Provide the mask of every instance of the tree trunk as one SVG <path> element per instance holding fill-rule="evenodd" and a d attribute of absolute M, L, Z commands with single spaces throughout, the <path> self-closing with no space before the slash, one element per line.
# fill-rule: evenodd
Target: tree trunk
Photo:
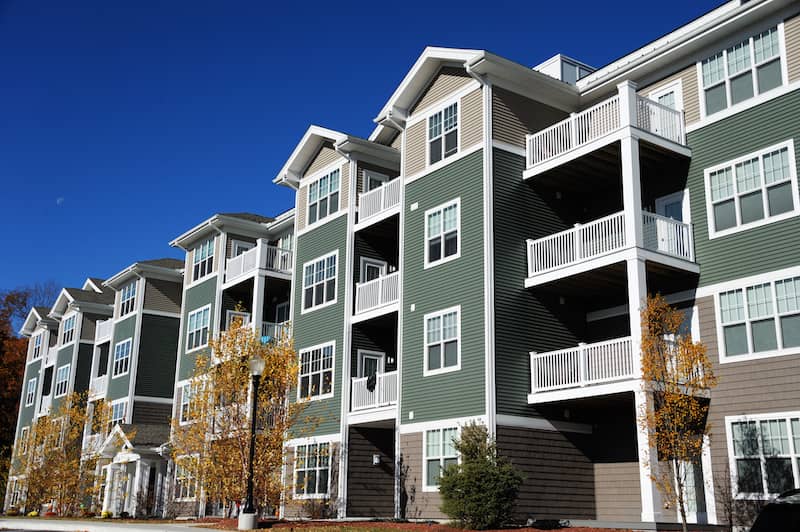
<path fill-rule="evenodd" d="M 675 476 L 678 508 L 682 526 L 682 532 L 688 532 L 685 506 L 686 502 L 684 496 L 684 490 L 685 478 L 682 472 L 682 464 L 677 460 L 673 460 L 673 467 Z"/>

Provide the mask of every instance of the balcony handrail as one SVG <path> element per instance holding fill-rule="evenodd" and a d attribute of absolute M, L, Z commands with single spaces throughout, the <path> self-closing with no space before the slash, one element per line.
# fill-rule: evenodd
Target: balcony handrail
<path fill-rule="evenodd" d="M 280 323 L 264 321 L 261 325 L 261 337 L 269 337 L 277 340 L 281 342 L 288 341 L 291 336 L 291 324 L 287 322 Z"/>
<path fill-rule="evenodd" d="M 98 321 L 96 325 L 95 338 L 95 343 L 103 341 L 110 338 L 112 333 L 113 325 L 113 319 L 108 319 L 106 320 Z"/>
<path fill-rule="evenodd" d="M 359 222 L 366 220 L 383 212 L 392 208 L 400 203 L 400 197 L 402 181 L 398 177 L 385 183 L 381 186 L 377 188 L 359 195 L 358 210 L 359 218 Z"/>
<path fill-rule="evenodd" d="M 680 221 L 651 212 L 643 212 L 643 229 L 644 247 L 653 250 L 694 262 L 693 224 Z"/>
<path fill-rule="evenodd" d="M 530 352 L 531 390 L 534 393 L 580 387 L 635 378 L 635 369 L 632 350 L 632 339 L 631 336 L 588 344 L 583 344 L 565 349 L 542 353 Z"/>
<path fill-rule="evenodd" d="M 637 95 L 636 99 L 637 103 L 636 109 L 637 115 L 636 125 L 641 129 L 645 130 L 682 145 L 685 145 L 685 123 L 683 111 L 674 109 L 643 96 Z"/>
<path fill-rule="evenodd" d="M 226 281 L 230 281 L 259 269 L 257 268 L 290 274 L 292 269 L 292 251 L 288 249 L 280 248 L 276 246 L 267 244 L 265 239 L 259 239 L 254 247 L 236 256 L 226 259 L 226 270 L 225 275 Z"/>
<path fill-rule="evenodd" d="M 100 376 L 92 377 L 90 385 L 90 394 L 93 396 L 105 395 L 107 390 L 108 380 L 108 374 Z"/>
<path fill-rule="evenodd" d="M 356 283 L 356 313 L 364 312 L 394 303 L 399 300 L 399 271 L 362 283 Z"/>
<path fill-rule="evenodd" d="M 393 405 L 397 403 L 397 371 L 376 373 L 375 388 L 371 391 L 367 390 L 367 382 L 371 377 L 353 377 L 351 380 L 351 411 L 354 411 Z"/>

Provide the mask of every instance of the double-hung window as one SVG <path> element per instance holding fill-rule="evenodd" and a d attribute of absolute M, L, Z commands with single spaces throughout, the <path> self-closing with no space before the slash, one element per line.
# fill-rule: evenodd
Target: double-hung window
<path fill-rule="evenodd" d="M 425 452 L 424 460 L 425 478 L 425 491 L 433 491 L 438 490 L 439 481 L 443 471 L 447 468 L 458 463 L 458 454 L 455 448 L 454 442 L 458 435 L 458 428 L 442 428 L 425 431 L 425 444 L 424 448 Z"/>
<path fill-rule="evenodd" d="M 196 281 L 213 272 L 214 250 L 214 238 L 212 237 L 204 241 L 194 248 L 193 253 L 193 275 L 192 280 Z"/>
<path fill-rule="evenodd" d="M 298 390 L 299 398 L 306 399 L 329 397 L 333 395 L 332 385 L 333 381 L 334 342 L 300 351 L 299 389 Z"/>
<path fill-rule="evenodd" d="M 731 162 L 708 169 L 705 173 L 709 204 L 708 219 L 711 238 L 795 216 L 800 210 L 800 199 L 798 199 L 796 171 L 793 142 L 789 141 L 757 152 Z"/>
<path fill-rule="evenodd" d="M 796 277 L 767 282 L 719 293 L 719 303 L 722 349 L 725 357 L 734 357 L 751 354 L 781 354 L 790 348 L 797 352 L 800 347 L 800 277 Z"/>
<path fill-rule="evenodd" d="M 800 464 L 800 413 L 793 413 L 786 415 L 759 415 L 752 418 L 738 418 L 730 422 L 728 431 L 733 452 L 732 456 L 736 493 L 747 496 L 758 496 L 766 498 L 800 486 L 798 471 Z"/>
<path fill-rule="evenodd" d="M 32 360 L 36 360 L 41 356 L 42 352 L 42 348 L 43 334 L 41 333 L 33 336 Z"/>
<path fill-rule="evenodd" d="M 188 317 L 187 342 L 187 350 L 191 350 L 205 347 L 208 343 L 209 326 L 210 316 L 210 306 L 207 306 L 189 313 Z"/>
<path fill-rule="evenodd" d="M 124 400 L 111 403 L 110 425 L 113 426 L 120 423 L 124 423 L 126 414 L 127 400 Z"/>
<path fill-rule="evenodd" d="M 20 433 L 18 446 L 20 454 L 26 454 L 28 450 L 29 436 L 30 429 L 26 426 L 21 429 Z"/>
<path fill-rule="evenodd" d="M 133 311 L 135 307 L 136 285 L 136 280 L 123 287 L 120 296 L 120 316 L 124 316 Z"/>
<path fill-rule="evenodd" d="M 60 397 L 66 395 L 68 387 L 69 378 L 70 374 L 70 366 L 69 364 L 61 366 L 57 369 L 55 379 L 55 384 L 54 397 Z"/>
<path fill-rule="evenodd" d="M 180 417 L 180 423 L 185 423 L 193 420 L 194 418 L 192 410 L 192 400 L 195 389 L 195 385 L 191 383 L 182 385 L 181 390 Z"/>
<path fill-rule="evenodd" d="M 64 320 L 62 327 L 62 345 L 65 345 L 73 341 L 74 337 L 76 317 L 77 316 L 73 315 Z"/>
<path fill-rule="evenodd" d="M 308 194 L 308 224 L 312 224 L 333 214 L 339 210 L 340 173 L 340 169 L 336 169 L 331 172 L 323 176 L 309 185 Z"/>
<path fill-rule="evenodd" d="M 778 26 L 776 26 L 742 41 L 705 59 L 701 63 L 702 91 L 706 117 L 775 88 L 783 84 Z"/>
<path fill-rule="evenodd" d="M 426 341 L 425 348 L 425 373 L 427 375 L 460 369 L 460 307 L 455 307 L 442 311 L 425 315 L 425 337 Z"/>
<path fill-rule="evenodd" d="M 33 378 L 28 381 L 26 391 L 25 402 L 25 406 L 29 407 L 33 405 L 35 399 L 37 379 Z"/>
<path fill-rule="evenodd" d="M 425 251 L 424 258 L 426 267 L 460 257 L 460 200 L 457 199 L 448 203 L 426 211 L 425 216 Z"/>
<path fill-rule="evenodd" d="M 312 498 L 327 495 L 329 491 L 329 485 L 330 443 L 313 443 L 306 445 L 300 445 L 295 448 L 295 492 L 296 496 Z"/>
<path fill-rule="evenodd" d="M 195 471 L 197 467 L 197 458 L 192 456 L 179 457 L 176 461 L 175 484 L 175 500 L 193 500 L 196 496 L 196 489 L 197 483 Z"/>
<path fill-rule="evenodd" d="M 336 301 L 336 281 L 337 273 L 338 253 L 334 253 L 303 264 L 303 311 L 314 308 L 332 304 Z"/>
<path fill-rule="evenodd" d="M 113 361 L 112 378 L 123 375 L 128 373 L 130 361 L 132 342 L 131 338 L 127 340 L 120 342 L 115 345 Z"/>
<path fill-rule="evenodd" d="M 458 150 L 458 103 L 456 102 L 433 114 L 428 117 L 428 136 L 429 164 L 434 164 L 445 158 L 455 154 Z"/>

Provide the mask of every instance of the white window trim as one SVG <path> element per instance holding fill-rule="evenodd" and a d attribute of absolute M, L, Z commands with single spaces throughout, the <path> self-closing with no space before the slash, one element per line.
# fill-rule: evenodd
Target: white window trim
<path fill-rule="evenodd" d="M 32 336 L 30 344 L 30 356 L 29 360 L 30 362 L 38 360 L 42 357 L 45 350 L 44 336 L 44 332 L 38 332 Z M 39 341 L 39 352 L 37 356 L 36 352 L 36 342 Z"/>
<path fill-rule="evenodd" d="M 74 343 L 77 339 L 76 334 L 75 335 L 78 325 L 78 312 L 71 312 L 62 316 L 62 324 L 59 331 L 59 339 L 60 347 L 68 346 Z M 63 342 L 64 335 L 66 331 L 66 324 L 69 319 L 73 319 L 72 337 L 68 342 Z"/>
<path fill-rule="evenodd" d="M 385 373 L 386 357 L 386 352 L 364 349 L 357 349 L 357 374 L 360 375 L 362 374 L 363 366 L 363 360 L 364 356 L 376 358 L 382 359 L 376 372 L 379 374 Z"/>
<path fill-rule="evenodd" d="M 713 121 L 724 118 L 771 98 L 782 94 L 789 84 L 787 50 L 785 44 L 784 21 L 772 23 L 756 31 L 749 30 L 745 33 L 738 34 L 736 38 L 729 39 L 726 44 L 713 53 L 705 55 L 696 62 L 696 67 L 698 98 L 701 125 L 706 125 L 705 120 Z M 777 25 L 779 53 L 779 59 L 781 68 L 782 84 L 768 91 L 759 94 L 754 92 L 754 96 L 735 104 L 729 105 L 724 109 L 710 115 L 706 113 L 705 88 L 703 84 L 702 65 L 703 61 L 718 53 L 722 53 L 726 76 L 722 83 L 726 86 L 726 99 L 730 100 L 730 79 L 727 75 L 727 49 L 747 39 L 749 40 Z M 752 55 L 750 71 L 755 72 L 755 59 Z M 754 84 L 756 83 L 754 74 Z"/>
<path fill-rule="evenodd" d="M 340 267 L 338 262 L 339 250 L 337 250 L 315 258 L 304 263 L 300 271 L 301 279 L 301 295 L 300 310 L 301 314 L 309 313 L 336 304 L 338 299 Z M 335 281 L 334 296 L 331 301 L 321 303 L 321 304 L 305 308 L 305 291 L 306 287 L 305 282 L 305 272 L 306 266 L 326 259 L 331 256 L 335 256 L 335 264 L 336 270 L 334 278 Z"/>
<path fill-rule="evenodd" d="M 195 423 L 197 419 L 191 419 L 185 420 L 183 414 L 183 408 L 184 404 L 188 405 L 191 410 L 191 394 L 189 394 L 190 400 L 184 403 L 184 399 L 187 395 L 185 391 L 186 387 L 190 389 L 197 385 L 190 381 L 179 385 L 181 397 L 178 410 L 179 426 L 186 426 Z"/>
<path fill-rule="evenodd" d="M 139 291 L 138 280 L 134 280 L 126 284 L 120 291 L 119 312 L 119 317 L 121 318 L 133 313 L 137 310 L 136 299 Z M 125 290 L 132 285 L 133 293 L 131 297 L 125 298 Z M 130 309 L 123 313 L 123 306 L 127 301 L 131 301 Z"/>
<path fill-rule="evenodd" d="M 423 377 L 431 376 L 458 371 L 461 369 L 461 351 L 462 347 L 461 320 L 461 305 L 454 306 L 423 315 Z M 457 364 L 454 366 L 443 367 L 433 370 L 428 370 L 428 319 L 436 317 L 441 317 L 452 312 L 456 312 L 457 316 Z"/>
<path fill-rule="evenodd" d="M 387 275 L 388 271 L 388 262 L 384 260 L 361 256 L 359 264 L 359 283 L 369 282 L 364 280 L 364 273 L 368 265 L 376 266 L 380 267 L 381 271 L 379 277 L 383 277 Z"/>
<path fill-rule="evenodd" d="M 54 374 L 54 379 L 52 391 L 53 395 L 53 398 L 57 398 L 61 397 L 66 396 L 69 391 L 69 383 L 71 375 L 71 364 L 65 364 L 57 368 Z M 63 368 L 67 368 L 67 376 L 65 381 L 60 381 L 66 383 L 65 390 L 62 394 L 58 394 L 57 391 L 59 383 L 58 377 L 59 373 Z"/>
<path fill-rule="evenodd" d="M 690 192 L 688 188 L 682 190 L 661 196 L 655 198 L 655 209 L 657 214 L 664 215 L 659 212 L 665 203 L 671 202 L 678 198 L 681 198 L 681 206 L 683 219 L 683 223 L 691 224 L 691 213 Z"/>
<path fill-rule="evenodd" d="M 648 98 L 658 103 L 658 98 L 671 92 L 675 92 L 675 104 L 676 110 L 683 112 L 684 108 L 683 96 L 682 79 L 678 78 L 652 91 L 648 94 Z"/>
<path fill-rule="evenodd" d="M 460 196 L 454 199 L 429 209 L 425 211 L 424 216 L 423 238 L 424 246 L 424 265 L 423 269 L 428 269 L 460 258 L 462 249 L 461 210 Z M 429 215 L 437 211 L 442 211 L 443 214 L 445 208 L 452 206 L 456 205 L 457 252 L 453 255 L 439 259 L 434 262 L 429 262 L 428 231 L 428 221 Z M 441 247 L 443 256 L 444 253 L 444 240 L 442 240 Z M 444 218 L 442 214 L 442 224 L 444 224 Z"/>
<path fill-rule="evenodd" d="M 123 417 L 119 420 L 115 420 L 110 417 L 109 422 L 112 429 L 116 424 L 126 424 L 129 413 L 128 402 L 128 398 L 124 398 L 109 402 L 109 415 L 113 417 L 113 406 L 120 404 L 124 404 L 123 411 Z"/>
<path fill-rule="evenodd" d="M 35 377 L 28 380 L 26 384 L 25 393 L 25 407 L 29 407 L 34 405 L 36 396 L 36 390 L 37 378 Z"/>
<path fill-rule="evenodd" d="M 231 258 L 235 257 L 247 251 L 256 247 L 256 243 L 248 242 L 236 239 L 231 239 Z M 236 253 L 240 250 L 238 249 L 242 249 L 241 253 Z"/>
<path fill-rule="evenodd" d="M 755 494 L 738 492 L 738 481 L 734 451 L 732 426 L 734 423 L 751 421 L 760 422 L 766 420 L 786 420 L 789 444 L 793 457 L 800 455 L 800 449 L 794 449 L 794 439 L 791 430 L 790 418 L 800 418 L 800 411 L 748 414 L 733 416 L 725 416 L 725 422 L 726 440 L 731 478 L 731 488 L 734 498 L 748 500 L 764 500 L 772 498 L 779 494 Z M 800 473 L 797 459 L 791 459 L 795 484 L 795 488 L 800 487 Z M 763 459 L 762 444 L 759 440 L 759 450 Z M 769 488 L 765 482 L 764 489 Z"/>
<path fill-rule="evenodd" d="M 719 360 L 720 364 L 743 362 L 767 358 L 800 354 L 800 347 L 784 348 L 779 348 L 775 350 L 755 353 L 749 353 L 728 356 L 725 348 L 720 299 L 722 293 L 738 290 L 743 290 L 743 305 L 747 314 L 747 308 L 746 291 L 748 287 L 767 283 L 771 285 L 770 289 L 774 296 L 774 282 L 799 276 L 797 275 L 781 275 L 774 271 L 769 276 L 760 276 L 756 279 L 750 279 L 734 286 L 727 283 L 721 287 L 713 294 L 717 340 Z M 745 320 L 746 326 L 748 346 L 752 343 L 750 324 L 751 319 L 747 316 Z M 773 310 L 773 318 L 777 321 L 780 317 L 775 296 L 772 300 Z M 776 329 L 776 341 L 781 344 L 780 330 Z"/>
<path fill-rule="evenodd" d="M 111 354 L 111 378 L 113 379 L 125 376 L 129 374 L 132 363 L 133 355 L 132 349 L 133 347 L 132 339 L 128 337 L 128 339 L 118 342 L 114 346 L 114 348 Z M 116 352 L 118 347 L 125 344 L 129 344 L 127 358 L 127 366 L 124 372 L 115 373 L 116 359 Z"/>
<path fill-rule="evenodd" d="M 371 170 L 365 169 L 364 168 L 361 190 L 362 195 L 368 192 L 366 189 L 367 182 L 370 177 L 376 180 L 381 182 L 381 186 L 385 186 L 392 178 L 385 174 Z"/>
<path fill-rule="evenodd" d="M 249 312 L 230 310 L 226 310 L 226 330 L 229 330 L 232 322 L 232 318 L 239 317 L 244 318 L 242 323 L 242 327 L 247 327 L 250 325 L 251 315 Z"/>
<path fill-rule="evenodd" d="M 329 497 L 331 492 L 332 462 L 332 446 L 333 442 L 327 441 L 311 441 L 295 445 L 293 449 L 293 478 L 291 498 L 298 500 L 303 500 L 324 499 Z M 303 494 L 297 494 L 295 490 L 297 485 L 297 448 L 302 446 L 307 447 L 310 445 L 324 445 L 325 443 L 328 447 L 328 468 L 327 489 L 325 493 Z M 304 470 L 310 470 L 310 468 L 304 468 Z M 317 471 L 321 468 L 317 467 L 316 469 Z"/>
<path fill-rule="evenodd" d="M 199 454 L 191 454 L 187 455 L 183 455 L 176 457 L 176 468 L 175 473 L 174 484 L 173 488 L 177 490 L 177 484 L 178 480 L 177 473 L 177 462 L 188 459 L 192 459 L 199 460 Z M 197 494 L 199 487 L 197 478 L 196 473 L 194 477 L 195 483 L 195 490 L 194 488 L 195 495 L 192 497 L 173 497 L 173 500 L 177 502 L 193 502 L 197 500 Z"/>
<path fill-rule="evenodd" d="M 795 156 L 794 140 L 792 139 L 750 153 L 708 168 L 704 169 L 704 183 L 708 232 L 708 238 L 711 240 L 795 217 L 800 215 L 800 191 L 798 190 L 797 167 Z M 765 218 L 757 221 L 739 225 L 720 231 L 716 231 L 713 211 L 710 177 L 712 173 L 729 167 L 734 168 L 732 177 L 735 184 L 735 165 L 742 162 L 756 158 L 760 161 L 765 154 L 779 150 L 784 148 L 788 148 L 790 179 L 794 205 L 794 210 L 771 217 L 765 211 Z M 762 192 L 766 188 L 763 172 L 760 177 L 762 183 L 761 188 Z M 740 219 L 740 208 L 736 207 L 737 221 Z M 734 201 L 736 206 L 736 198 L 739 193 L 734 193 Z"/>
<path fill-rule="evenodd" d="M 317 227 L 323 225 L 329 221 L 334 219 L 344 211 L 342 200 L 343 181 L 344 175 L 344 169 L 348 161 L 337 160 L 304 179 L 301 186 L 306 188 L 305 199 L 305 213 L 306 223 L 304 230 Z M 313 223 L 309 221 L 310 193 L 310 186 L 328 175 L 339 169 L 339 180 L 338 203 L 337 211 L 330 213 L 330 203 L 328 209 L 328 214 L 323 218 L 318 217 Z M 317 203 L 320 201 L 318 197 Z"/>
<path fill-rule="evenodd" d="M 186 348 L 185 353 L 188 354 L 204 349 L 208 347 L 208 343 L 211 337 L 213 328 L 212 327 L 213 316 L 210 311 L 211 309 L 211 303 L 193 310 L 187 313 L 186 324 L 186 338 L 185 336 Z M 208 333 L 206 339 L 206 343 L 190 349 L 188 347 L 190 329 L 189 328 L 189 317 L 193 314 L 202 312 L 207 309 L 209 310 L 209 314 Z M 202 328 L 196 330 L 201 330 Z"/>
<path fill-rule="evenodd" d="M 422 481 L 422 492 L 439 492 L 439 485 L 431 486 L 427 485 L 428 473 L 427 437 L 428 432 L 440 431 L 444 433 L 444 430 L 452 429 L 456 429 L 456 437 L 460 439 L 461 431 L 461 425 L 449 425 L 428 429 L 422 432 Z M 460 453 L 456 452 L 456 456 L 459 464 L 461 464 L 461 458 Z M 441 461 L 442 456 L 440 456 Z"/>
<path fill-rule="evenodd" d="M 191 253 L 192 260 L 189 266 L 190 270 L 189 275 L 191 282 L 186 286 L 191 286 L 199 283 L 216 274 L 218 269 L 216 266 L 217 264 L 217 259 L 218 249 L 217 251 L 218 240 L 215 235 L 210 237 L 202 239 L 202 243 L 194 246 Z M 196 252 L 201 246 L 206 244 L 210 239 L 212 243 L 211 249 L 213 254 L 211 258 L 211 265 L 209 270 L 205 275 L 195 278 L 194 275 L 194 267 L 197 263 L 195 262 Z"/>
<path fill-rule="evenodd" d="M 425 140 L 425 169 L 438 168 L 456 159 L 463 150 L 462 135 L 462 99 L 466 94 L 447 100 L 444 104 L 432 107 L 429 111 L 424 114 Z M 444 119 L 443 110 L 454 104 L 456 105 L 456 111 L 457 123 L 456 127 L 457 135 L 457 148 L 455 152 L 448 156 L 444 156 L 438 161 L 434 163 L 430 163 L 430 146 L 431 140 L 429 136 L 429 118 L 435 114 L 442 113 L 442 150 L 444 155 Z"/>
<path fill-rule="evenodd" d="M 331 346 L 332 350 L 331 381 L 331 391 L 326 394 L 321 394 L 309 397 L 303 397 L 300 393 L 300 380 L 302 376 L 300 366 L 298 369 L 297 393 L 296 391 L 297 402 L 309 402 L 333 398 L 335 394 L 336 360 L 337 353 L 336 348 L 336 341 L 326 342 L 297 350 L 297 355 L 298 365 L 301 366 L 301 356 L 303 353 Z"/>
<path fill-rule="evenodd" d="M 29 449 L 29 444 L 30 426 L 23 426 L 20 430 L 18 446 L 21 454 L 26 454 Z"/>

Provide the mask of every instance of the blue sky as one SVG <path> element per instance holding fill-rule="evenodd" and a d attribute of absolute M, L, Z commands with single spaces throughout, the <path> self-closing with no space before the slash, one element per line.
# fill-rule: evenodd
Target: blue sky
<path fill-rule="evenodd" d="M 52 278 L 62 286 L 78 286 L 86 276 L 109 277 L 137 260 L 180 255 L 167 242 L 215 212 L 247 211 L 271 215 L 293 206 L 292 192 L 270 183 L 310 123 L 362 136 L 372 132 L 374 117 L 426 45 L 482 48 L 531 66 L 559 52 L 599 67 L 719 5 L 718 1 L 674 0 L 656 16 L 640 2 L 456 2 L 438 1 L 370 2 L 170 1 L 0 0 L 0 209 L 6 226 L 0 237 L 0 290 Z"/>

